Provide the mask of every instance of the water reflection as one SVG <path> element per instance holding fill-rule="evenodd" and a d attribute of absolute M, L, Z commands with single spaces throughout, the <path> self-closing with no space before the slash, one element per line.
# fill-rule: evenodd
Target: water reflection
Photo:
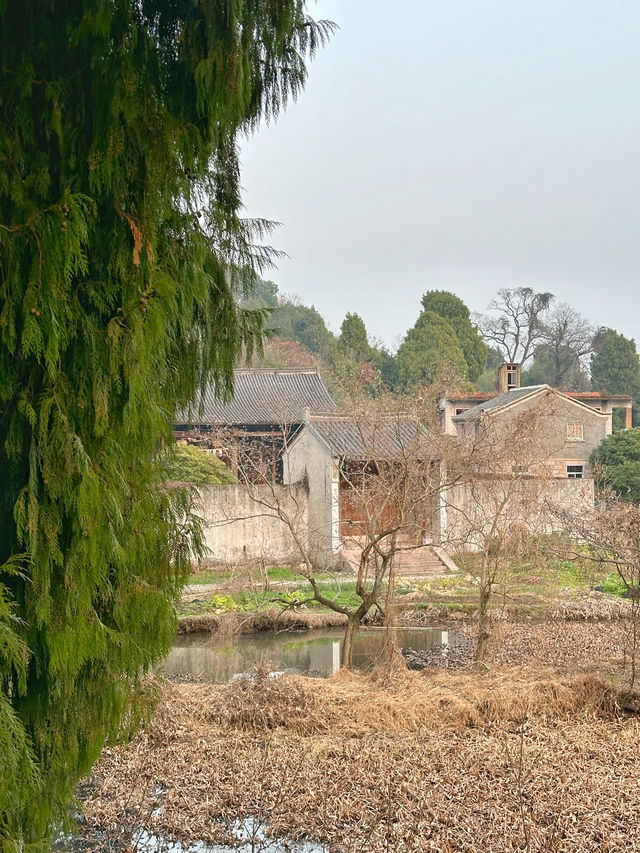
<path fill-rule="evenodd" d="M 165 839 L 143 830 L 136 835 L 134 849 L 139 853 L 327 853 L 327 846 L 310 842 L 295 842 L 286 840 L 268 838 L 264 831 L 264 827 L 252 818 L 235 821 L 232 833 L 239 842 L 232 846 L 199 842 L 189 845 L 183 845 L 179 842 L 167 842 Z"/>
<path fill-rule="evenodd" d="M 163 663 L 163 671 L 170 674 L 189 674 L 216 683 L 225 682 L 261 662 L 270 661 L 273 671 L 308 675 L 312 677 L 329 677 L 339 669 L 342 632 L 334 628 L 295 634 L 287 632 L 243 635 L 223 640 L 209 634 L 190 634 L 178 636 L 170 653 Z M 398 642 L 405 648 L 421 653 L 429 652 L 433 649 L 445 656 L 456 646 L 458 639 L 454 632 L 428 628 L 398 629 Z M 354 643 L 353 666 L 360 669 L 370 668 L 382 655 L 384 640 L 384 629 L 367 628 L 359 633 Z"/>

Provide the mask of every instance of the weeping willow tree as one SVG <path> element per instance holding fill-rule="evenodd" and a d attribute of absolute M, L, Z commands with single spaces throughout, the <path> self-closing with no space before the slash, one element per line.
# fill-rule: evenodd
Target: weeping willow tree
<path fill-rule="evenodd" d="M 197 529 L 189 525 L 188 494 L 164 484 L 159 450 L 170 441 L 174 407 L 189 405 L 204 382 L 213 381 L 221 396 L 232 393 L 232 366 L 239 353 L 259 347 L 263 313 L 240 309 L 236 298 L 273 256 L 263 244 L 266 223 L 242 220 L 237 145 L 239 136 L 276 115 L 305 84 L 305 61 L 327 39 L 331 25 L 310 21 L 300 0 L 0 0 L 0 472 L 0 848 L 39 849 L 63 813 L 77 779 L 89 771 L 105 742 L 138 721 L 146 703 L 143 674 L 167 651 L 175 628 L 174 603 L 193 548 L 198 546 Z"/>

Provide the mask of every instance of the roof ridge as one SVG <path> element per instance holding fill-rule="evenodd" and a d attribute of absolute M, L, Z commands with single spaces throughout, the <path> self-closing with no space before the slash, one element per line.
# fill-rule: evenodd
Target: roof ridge
<path fill-rule="evenodd" d="M 239 374 L 314 374 L 319 375 L 318 369 L 314 367 L 297 367 L 295 368 L 238 368 L 234 369 L 234 375 Z"/>

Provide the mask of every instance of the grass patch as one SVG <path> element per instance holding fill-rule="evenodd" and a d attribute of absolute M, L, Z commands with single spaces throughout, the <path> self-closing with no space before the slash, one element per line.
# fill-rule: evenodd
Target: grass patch
<path fill-rule="evenodd" d="M 627 590 L 627 586 L 616 571 L 612 571 L 607 576 L 602 583 L 602 591 L 606 593 L 622 596 Z"/>
<path fill-rule="evenodd" d="M 275 606 L 293 606 L 304 601 L 311 596 L 311 588 L 305 582 L 281 589 L 243 589 L 235 591 L 229 591 L 224 594 L 209 596 L 204 600 L 182 602 L 178 608 L 178 616 L 192 616 L 208 613 L 220 614 L 228 612 L 247 612 Z M 355 581 L 341 582 L 331 580 L 319 582 L 318 586 L 322 594 L 343 607 L 355 608 L 362 602 L 355 592 Z M 303 605 L 308 609 L 324 611 L 329 609 L 314 600 Z"/>
<path fill-rule="evenodd" d="M 226 566 L 213 567 L 192 574 L 189 579 L 189 585 L 196 585 L 223 584 L 227 581 L 234 583 L 229 585 L 238 586 L 244 585 L 254 587 L 264 584 L 265 574 L 269 583 L 289 583 L 300 582 L 303 576 L 300 570 L 291 567 L 277 566 L 270 566 L 263 570 L 258 566 L 244 566 L 231 569 Z M 327 572 L 318 572 L 315 577 L 321 580 L 333 577 Z"/>
<path fill-rule="evenodd" d="M 233 572 L 229 569 L 221 569 L 213 568 L 207 570 L 194 573 L 189 577 L 188 583 L 191 585 L 205 585 L 221 583 L 232 578 Z"/>
<path fill-rule="evenodd" d="M 541 549 L 526 560 L 512 566 L 503 583 L 495 585 L 490 607 L 494 611 L 507 611 L 538 616 L 546 609 L 557 607 L 559 601 L 580 600 L 583 594 L 596 588 L 620 596 L 626 588 L 615 572 L 603 572 L 577 561 L 566 560 L 547 555 Z M 183 603 L 178 611 L 181 616 L 259 611 L 269 608 L 289 608 L 296 611 L 298 605 L 308 612 L 326 613 L 329 609 L 315 601 L 307 601 L 312 591 L 296 566 L 270 566 L 265 569 L 255 565 L 244 567 L 214 567 L 192 576 L 190 584 L 214 584 L 218 586 L 217 594 L 204 601 Z M 466 555 L 465 559 L 470 572 L 449 573 L 426 579 L 397 577 L 395 601 L 399 604 L 408 600 L 413 608 L 443 607 L 453 613 L 473 613 L 478 607 L 478 589 L 473 577 L 474 557 Z M 316 575 L 321 592 L 341 607 L 356 608 L 361 600 L 355 593 L 355 581 L 349 576 L 344 579 L 325 573 Z M 385 599 L 384 589 L 380 601 Z"/>

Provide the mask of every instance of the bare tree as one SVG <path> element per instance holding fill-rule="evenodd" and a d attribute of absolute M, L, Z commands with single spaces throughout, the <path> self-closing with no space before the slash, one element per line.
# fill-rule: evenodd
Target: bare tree
<path fill-rule="evenodd" d="M 452 452 L 456 440 L 442 434 L 437 424 L 436 394 L 425 393 L 420 397 L 397 399 L 383 393 L 375 399 L 362 396 L 342 415 L 310 416 L 296 433 L 284 422 L 279 437 L 283 484 L 273 477 L 273 467 L 255 441 L 238 440 L 237 436 L 221 436 L 219 440 L 229 458 L 233 458 L 238 477 L 261 512 L 280 519 L 295 544 L 301 559 L 300 574 L 308 582 L 309 594 L 299 600 L 282 602 L 284 606 L 296 608 L 315 602 L 344 615 L 347 621 L 341 663 L 350 666 L 356 632 L 368 614 L 376 610 L 384 613 L 392 597 L 397 560 L 402 553 L 420 548 L 431 539 L 438 495 L 447 487 L 447 456 Z M 285 485 L 307 480 L 310 503 L 314 498 L 317 474 L 314 458 L 324 470 L 332 470 L 332 484 L 319 490 L 331 502 L 324 513 L 306 512 L 296 490 Z M 357 605 L 349 605 L 325 588 L 326 571 L 339 583 L 343 566 L 353 566 Z M 455 478 L 460 476 L 457 466 L 449 466 Z"/>
<path fill-rule="evenodd" d="M 554 506 L 552 510 L 557 518 L 562 521 L 563 528 L 568 538 L 561 554 L 584 563 L 595 565 L 615 571 L 624 584 L 629 602 L 630 689 L 634 688 L 638 675 L 638 654 L 640 643 L 640 505 L 624 501 L 610 491 L 602 496 L 597 506 L 586 512 Z"/>
<path fill-rule="evenodd" d="M 520 287 L 512 289 L 505 288 L 498 291 L 498 297 L 489 304 L 488 308 L 494 315 L 479 316 L 477 320 L 480 330 L 489 344 L 497 345 L 504 354 L 506 361 L 524 365 L 533 354 L 536 345 L 544 341 L 546 312 L 554 298 L 553 294 L 546 292 L 536 292 L 530 287 Z"/>
<path fill-rule="evenodd" d="M 546 316 L 541 342 L 534 349 L 534 361 L 529 373 L 529 380 L 544 382 L 558 388 L 573 388 L 577 389 L 588 386 L 587 358 L 593 351 L 595 328 L 567 303 L 559 305 Z"/>
<path fill-rule="evenodd" d="M 554 426 L 556 418 L 553 399 L 549 399 L 519 414 L 496 418 L 487 414 L 468 427 L 467 434 L 462 436 L 460 464 L 463 472 L 460 481 L 447 492 L 448 526 L 446 544 L 459 566 L 469 574 L 478 590 L 478 633 L 476 656 L 478 662 L 485 661 L 490 637 L 490 605 L 495 591 L 501 588 L 505 594 L 515 570 L 532 547 L 532 535 L 546 531 L 548 523 L 544 512 L 545 502 L 554 492 L 552 473 L 552 456 L 562 443 Z"/>

